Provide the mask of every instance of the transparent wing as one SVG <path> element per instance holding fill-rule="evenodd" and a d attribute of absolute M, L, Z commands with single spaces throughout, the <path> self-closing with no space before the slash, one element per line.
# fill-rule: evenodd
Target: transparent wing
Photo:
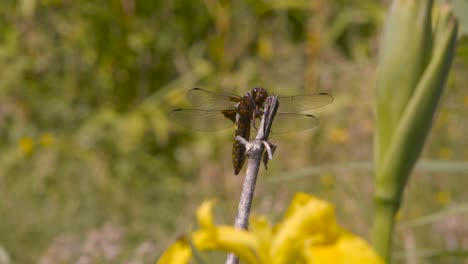
<path fill-rule="evenodd" d="M 194 107 L 201 109 L 211 110 L 224 109 L 232 107 L 236 107 L 237 104 L 240 100 L 240 96 L 232 94 L 224 93 L 218 93 L 199 88 L 193 88 L 187 92 L 187 98 Z"/>
<path fill-rule="evenodd" d="M 180 109 L 174 110 L 169 113 L 169 120 L 174 123 L 183 127 L 194 130 L 199 131 L 215 131 L 222 130 L 234 127 L 232 120 L 236 113 L 236 109 L 219 110 L 190 109 Z"/>
<path fill-rule="evenodd" d="M 306 111 L 324 106 L 331 103 L 333 101 L 333 97 L 326 93 L 318 93 L 316 94 L 308 94 L 293 96 L 279 96 L 278 99 L 280 104 L 278 111 L 283 112 L 301 112 Z"/>
<path fill-rule="evenodd" d="M 318 118 L 312 115 L 307 114 L 291 113 L 278 113 L 275 117 L 271 130 L 271 134 L 277 134 L 295 132 L 310 129 L 318 126 L 319 122 Z"/>

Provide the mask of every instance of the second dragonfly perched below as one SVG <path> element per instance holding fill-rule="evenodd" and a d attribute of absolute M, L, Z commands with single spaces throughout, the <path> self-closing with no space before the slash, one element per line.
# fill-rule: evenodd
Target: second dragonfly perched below
<path fill-rule="evenodd" d="M 170 120 L 177 124 L 194 130 L 205 131 L 213 131 L 226 129 L 233 126 L 231 122 L 225 122 L 230 120 L 235 123 L 235 136 L 240 136 L 248 141 L 250 138 L 250 131 L 252 126 L 256 129 L 256 120 L 262 116 L 265 101 L 268 96 L 268 92 L 263 88 L 258 87 L 253 89 L 245 95 L 241 96 L 225 93 L 218 93 L 198 88 L 193 88 L 187 92 L 187 98 L 196 109 L 177 109 L 171 112 L 169 116 Z M 333 97 L 326 93 L 317 93 L 315 94 L 309 94 L 293 96 L 278 96 L 279 108 L 272 129 L 272 133 L 283 133 L 299 131 L 312 128 L 318 125 L 319 121 L 315 116 L 308 114 L 302 114 L 301 112 L 313 109 L 327 105 L 333 101 Z M 232 157 L 235 175 L 239 173 L 242 168 L 246 158 L 245 147 L 238 141 L 234 139 Z"/>

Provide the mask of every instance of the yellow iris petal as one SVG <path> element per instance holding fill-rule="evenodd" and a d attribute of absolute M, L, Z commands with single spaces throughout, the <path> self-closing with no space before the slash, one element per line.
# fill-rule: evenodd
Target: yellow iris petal
<path fill-rule="evenodd" d="M 158 264 L 184 264 L 189 263 L 190 260 L 192 255 L 192 251 L 191 248 L 189 244 L 186 240 L 182 238 L 168 248 L 160 258 L 157 263 Z"/>
<path fill-rule="evenodd" d="M 212 210 L 216 202 L 213 198 L 210 200 L 204 201 L 197 211 L 197 221 L 201 228 L 210 228 L 214 227 L 214 223 L 212 214 Z"/>
<path fill-rule="evenodd" d="M 214 226 L 212 211 L 216 200 L 209 200 L 202 203 L 202 204 L 197 211 L 197 220 L 202 230 L 197 231 L 192 234 L 192 240 L 195 247 L 201 250 L 217 250 L 234 253 L 246 263 L 258 263 L 258 258 L 256 254 L 258 247 L 258 240 L 254 235 L 246 231 L 236 229 L 230 226 Z"/>
<path fill-rule="evenodd" d="M 324 245 L 310 245 L 305 251 L 305 255 L 308 263 L 333 264 L 359 264 L 363 263 L 370 264 L 384 264 L 383 260 L 379 257 L 367 243 L 367 242 L 360 238 L 351 234 L 345 232 L 335 243 Z"/>
<path fill-rule="evenodd" d="M 251 264 L 260 263 L 256 252 L 258 252 L 258 241 L 255 236 L 247 231 L 235 229 L 234 227 L 228 226 L 217 226 L 217 227 L 206 229 L 202 229 L 197 231 L 192 234 L 192 241 L 195 247 L 200 250 L 215 250 L 227 252 L 232 252 L 235 254 L 245 263 Z"/>
<path fill-rule="evenodd" d="M 257 237 L 259 245 L 259 250 L 258 254 L 262 263 L 269 263 L 270 256 L 268 255 L 270 254 L 269 250 L 271 246 L 271 242 L 273 239 L 273 232 L 272 227 L 270 223 L 266 217 L 251 217 L 250 222 L 249 231 L 255 236 Z"/>
<path fill-rule="evenodd" d="M 285 219 L 278 225 L 276 233 L 270 249 L 270 254 L 275 263 L 287 263 L 287 260 L 300 255 L 303 249 L 304 240 L 314 244 L 330 243 L 336 240 L 339 235 L 340 230 L 336 223 L 333 206 L 326 202 L 311 196 L 303 193 L 298 193 L 294 198 L 290 206 L 287 211 Z"/>

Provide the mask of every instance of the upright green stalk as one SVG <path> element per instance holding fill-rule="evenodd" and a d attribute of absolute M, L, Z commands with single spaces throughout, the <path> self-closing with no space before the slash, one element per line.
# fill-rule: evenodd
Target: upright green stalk
<path fill-rule="evenodd" d="M 457 23 L 447 5 L 433 7 L 433 0 L 395 0 L 392 4 L 387 20 L 380 51 L 379 64 L 377 79 L 377 121 L 374 144 L 375 148 L 376 187 L 373 238 L 376 249 L 387 262 L 391 263 L 392 236 L 395 220 L 395 215 L 400 206 L 405 185 L 415 163 L 419 157 L 430 128 L 437 105 L 447 78 L 455 49 L 457 30 Z M 435 17 L 435 24 L 431 21 Z"/>

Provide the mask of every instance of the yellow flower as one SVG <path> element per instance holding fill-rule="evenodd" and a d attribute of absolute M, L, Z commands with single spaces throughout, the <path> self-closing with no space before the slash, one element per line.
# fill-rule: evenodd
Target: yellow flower
<path fill-rule="evenodd" d="M 23 137 L 25 138 L 21 138 L 19 142 L 19 150 L 23 153 L 27 155 L 29 155 L 33 152 L 34 146 L 34 142 L 31 138 L 27 137 Z"/>
<path fill-rule="evenodd" d="M 315 245 L 333 243 L 339 237 L 339 230 L 334 217 L 334 209 L 332 205 L 304 193 L 298 193 L 293 199 L 286 213 L 285 218 L 276 228 L 277 231 L 270 247 L 271 263 L 290 263 L 289 260 L 302 258 L 305 243 Z M 303 264 L 303 261 L 298 262 Z"/>
<path fill-rule="evenodd" d="M 337 225 L 333 206 L 324 201 L 304 193 L 298 193 L 293 199 L 282 221 L 275 226 L 271 225 L 266 218 L 262 217 L 251 218 L 250 231 L 236 229 L 230 226 L 216 226 L 213 221 L 212 212 L 214 201 L 204 202 L 197 211 L 197 219 L 201 228 L 190 235 L 192 246 L 198 250 L 218 250 L 226 252 L 232 252 L 238 256 L 243 263 L 252 264 L 293 264 L 340 263 L 353 264 L 357 263 L 376 264 L 384 264 L 380 258 L 364 240 L 344 230 Z M 179 240 L 164 253 L 157 263 L 162 264 L 187 264 L 192 254 L 192 247 L 184 240 Z"/>
<path fill-rule="evenodd" d="M 378 263 L 383 263 L 383 261 L 378 258 L 376 254 L 363 239 L 343 231 L 339 238 L 332 244 L 318 245 L 311 245 L 307 250 L 306 263 L 335 264 Z"/>
<path fill-rule="evenodd" d="M 43 147 L 47 147 L 55 143 L 55 137 L 50 133 L 42 133 L 39 138 L 39 142 Z"/>
<path fill-rule="evenodd" d="M 447 147 L 444 147 L 439 150 L 439 157 L 444 160 L 448 160 L 452 158 L 453 156 L 453 150 Z"/>
<path fill-rule="evenodd" d="M 202 204 L 198 209 L 197 212 L 197 219 L 200 226 L 200 227 L 208 229 L 209 228 L 214 227 L 214 223 L 212 215 L 212 210 L 214 206 L 216 200 L 212 199 L 211 200 L 205 201 Z"/>
<path fill-rule="evenodd" d="M 447 191 L 439 191 L 438 193 L 437 191 L 436 198 L 435 196 L 436 202 L 440 205 L 445 205 L 451 201 L 451 193 Z"/>
<path fill-rule="evenodd" d="M 332 141 L 334 143 L 344 143 L 348 141 L 349 139 L 349 134 L 345 130 L 337 128 L 332 128 L 328 136 L 331 142 Z"/>
<path fill-rule="evenodd" d="M 333 187 L 334 183 L 335 183 L 335 179 L 333 175 L 331 174 L 322 174 L 320 177 L 320 182 L 322 186 L 326 188 L 330 188 Z"/>
<path fill-rule="evenodd" d="M 395 215 L 395 220 L 399 221 L 399 219 L 400 221 L 403 215 L 403 213 L 401 209 L 397 211 Z"/>
<path fill-rule="evenodd" d="M 235 229 L 234 227 L 228 226 L 215 226 L 213 221 L 212 210 L 215 203 L 214 200 L 204 201 L 197 211 L 197 219 L 201 229 L 192 233 L 192 241 L 196 248 L 200 250 L 220 250 L 228 252 L 233 252 L 247 263 L 255 263 L 256 257 L 254 253 L 251 249 L 259 247 L 255 236 L 247 231 Z"/>
<path fill-rule="evenodd" d="M 181 238 L 168 249 L 160 258 L 158 262 L 158 264 L 167 264 L 184 263 L 188 263 L 190 259 L 192 254 L 190 245 L 187 243 L 186 239 L 182 238 Z"/>
<path fill-rule="evenodd" d="M 258 53 L 261 58 L 266 59 L 270 59 L 273 53 L 272 37 L 270 33 L 263 33 L 262 35 L 261 33 L 258 39 Z"/>

